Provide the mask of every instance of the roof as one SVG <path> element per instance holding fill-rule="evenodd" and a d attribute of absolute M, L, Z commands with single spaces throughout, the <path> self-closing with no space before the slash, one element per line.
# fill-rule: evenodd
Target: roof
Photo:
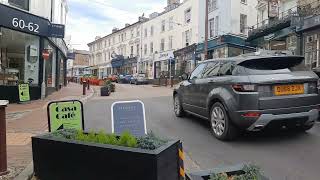
<path fill-rule="evenodd" d="M 128 26 L 123 27 L 125 28 L 120 29 L 115 32 L 113 32 L 107 35 L 93 41 L 87 44 L 88 46 L 94 43 L 103 39 L 119 32 L 127 28 L 131 27 L 140 23 L 143 23 L 140 21 L 138 21 Z"/>

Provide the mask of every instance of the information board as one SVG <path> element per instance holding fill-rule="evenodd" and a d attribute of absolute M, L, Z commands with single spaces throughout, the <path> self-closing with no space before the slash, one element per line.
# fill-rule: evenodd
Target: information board
<path fill-rule="evenodd" d="M 19 97 L 19 101 L 22 102 L 26 102 L 30 101 L 30 91 L 29 84 L 19 84 L 18 87 Z"/>
<path fill-rule="evenodd" d="M 146 126 L 145 113 L 145 108 L 143 102 L 139 101 L 123 101 L 119 102 L 114 102 L 111 108 L 112 118 L 112 132 L 118 135 L 122 134 L 123 132 L 127 131 L 134 135 L 135 136 L 139 137 L 144 136 L 147 134 Z"/>

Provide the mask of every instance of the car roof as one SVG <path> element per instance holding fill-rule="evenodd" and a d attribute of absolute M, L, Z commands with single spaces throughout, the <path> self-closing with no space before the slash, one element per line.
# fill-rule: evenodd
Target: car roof
<path fill-rule="evenodd" d="M 222 58 L 212 59 L 204 61 L 198 62 L 201 63 L 205 63 L 218 61 L 223 62 L 234 62 L 239 65 L 240 64 L 250 61 L 257 61 L 262 60 L 264 61 L 269 59 L 272 60 L 279 60 L 283 59 L 290 60 L 296 60 L 300 61 L 304 59 L 304 57 L 303 56 L 287 55 L 261 55 L 249 54 L 245 54 L 240 56 L 234 57 Z"/>

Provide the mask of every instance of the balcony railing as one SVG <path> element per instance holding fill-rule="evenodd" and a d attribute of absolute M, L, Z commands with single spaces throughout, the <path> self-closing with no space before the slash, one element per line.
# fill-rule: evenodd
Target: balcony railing
<path fill-rule="evenodd" d="M 266 19 L 259 23 L 251 27 L 249 27 L 249 37 L 254 36 L 267 30 L 268 29 L 278 27 L 289 25 L 290 27 L 290 23 L 293 17 L 297 17 L 301 18 L 316 15 L 320 15 L 320 0 L 316 0 L 308 4 L 294 7 L 286 11 L 278 13 L 278 15 L 274 18 L 272 18 Z"/>

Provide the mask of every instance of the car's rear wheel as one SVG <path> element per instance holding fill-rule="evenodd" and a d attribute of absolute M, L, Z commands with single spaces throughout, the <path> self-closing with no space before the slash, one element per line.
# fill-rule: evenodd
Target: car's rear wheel
<path fill-rule="evenodd" d="M 183 117 L 185 113 L 183 109 L 182 104 L 178 95 L 175 95 L 174 98 L 174 111 L 176 116 L 179 117 Z"/>
<path fill-rule="evenodd" d="M 211 126 L 213 134 L 217 139 L 225 141 L 235 139 L 238 134 L 238 131 L 232 123 L 230 119 L 224 106 L 219 102 L 218 102 L 214 104 L 211 109 L 210 118 Z"/>

